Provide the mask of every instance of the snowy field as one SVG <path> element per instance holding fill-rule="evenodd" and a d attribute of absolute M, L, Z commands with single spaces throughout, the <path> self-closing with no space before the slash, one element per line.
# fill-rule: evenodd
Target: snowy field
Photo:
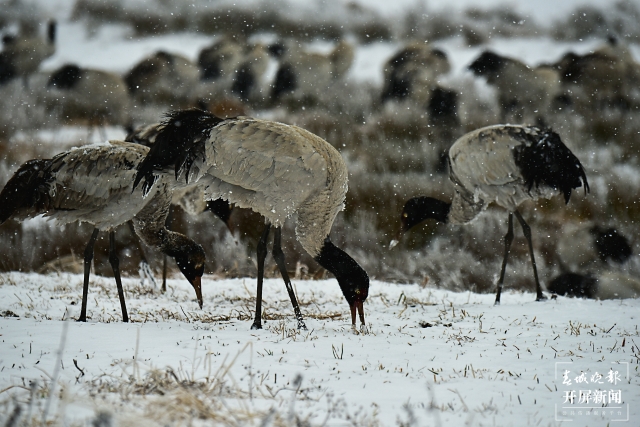
<path fill-rule="evenodd" d="M 83 277 L 76 275 L 43 275 L 10 273 L 0 276 L 0 332 L 2 340 L 0 383 L 3 426 L 16 404 L 21 404 L 23 417 L 29 414 L 57 425 L 139 425 L 313 425 L 556 426 L 634 425 L 640 415 L 638 314 L 639 299 L 599 301 L 561 298 L 534 303 L 534 294 L 505 292 L 501 306 L 493 307 L 493 296 L 451 292 L 414 285 L 397 285 L 374 281 L 366 305 L 367 333 L 352 333 L 347 308 L 335 281 L 294 281 L 309 330 L 298 330 L 281 280 L 267 279 L 265 290 L 266 321 L 264 331 L 250 331 L 255 289 L 254 279 L 202 280 L 206 306 L 200 311 L 190 288 L 185 280 L 170 280 L 166 296 L 134 279 L 124 280 L 131 323 L 122 324 L 113 278 L 96 277 L 90 289 L 87 324 L 65 321 L 78 315 Z M 599 391 L 604 391 L 605 405 L 593 403 Z M 575 384 L 582 373 L 588 382 Z M 563 384 L 564 371 L 571 384 Z M 586 391 L 592 392 L 587 405 Z"/>
<path fill-rule="evenodd" d="M 264 295 L 264 330 L 250 330 L 255 304 L 255 278 L 230 278 L 228 265 L 240 264 L 234 272 L 255 274 L 255 254 L 251 239 L 234 241 L 219 222 L 211 226 L 211 218 L 190 219 L 189 231 L 217 229 L 204 237 L 227 235 L 219 246 L 206 247 L 208 260 L 222 261 L 203 278 L 204 309 L 199 310 L 191 286 L 176 272 L 166 294 L 130 274 L 123 278 L 131 324 L 122 323 L 114 279 L 91 273 L 87 323 L 74 322 L 80 311 L 83 276 L 64 272 L 49 274 L 0 272 L 0 427 L 61 426 L 426 426 L 638 426 L 640 422 L 640 298 L 599 301 L 560 297 L 537 303 L 533 294 L 512 289 L 534 289 L 528 256 L 518 229 L 500 306 L 493 306 L 494 295 L 443 289 L 480 289 L 479 278 L 491 284 L 497 281 L 506 213 L 492 209 L 471 226 L 453 231 L 445 226 L 414 231 L 390 254 L 391 229 L 372 230 L 381 224 L 378 212 L 348 210 L 359 203 L 349 201 L 333 228 L 368 271 L 379 271 L 386 281 L 373 280 L 365 306 L 367 329 L 352 331 L 348 308 L 335 280 L 293 280 L 308 330 L 298 330 L 282 280 L 266 279 Z M 396 27 L 413 11 L 429 25 L 426 12 L 464 22 L 466 8 L 505 8 L 523 16 L 522 28 L 535 30 L 515 38 L 492 32 L 479 44 L 471 46 L 463 36 L 441 36 L 432 43 L 448 55 L 452 68 L 440 81 L 478 102 L 495 99 L 495 91 L 466 68 L 486 48 L 533 66 L 558 60 L 569 51 L 584 55 L 602 46 L 602 36 L 557 39 L 551 33 L 580 6 L 614 10 L 615 1 L 429 0 L 329 0 L 325 1 L 281 0 L 269 5 L 287 17 L 357 26 L 341 13 L 361 5 Z M 570 205 L 529 205 L 522 210 L 535 232 L 538 266 L 544 286 L 559 271 L 556 251 L 562 224 L 590 220 L 614 225 L 630 238 L 634 256 L 619 270 L 636 279 L 640 266 L 636 200 L 640 185 L 636 137 L 624 147 L 625 135 L 633 133 L 637 112 L 621 121 L 624 132 L 595 142 L 582 137 L 583 118 L 563 125 L 568 145 L 584 163 L 593 192 L 573 194 Z M 42 76 L 67 63 L 123 74 L 147 55 L 161 49 L 195 60 L 200 50 L 218 37 L 214 34 L 188 31 L 147 35 L 124 23 L 72 19 L 72 0 L 0 0 L 0 18 L 16 15 L 18 3 L 32 7 L 45 19 L 58 19 L 57 52 L 40 65 Z M 328 140 L 341 150 L 351 170 L 350 195 L 367 183 L 375 194 L 396 196 L 380 203 L 393 212 L 393 227 L 397 227 L 397 201 L 433 188 L 450 190 L 447 178 L 416 169 L 423 138 L 386 140 L 381 126 L 380 145 L 362 146 Z M 123 128 L 114 125 L 93 133 L 80 124 L 19 129 L 0 143 L 0 188 L 19 164 L 33 157 L 48 157 L 73 146 L 126 136 Z M 354 92 L 369 92 L 362 99 L 379 99 L 384 65 L 407 41 L 395 37 L 357 42 L 354 61 L 346 80 Z M 19 226 L 25 241 L 46 242 L 79 229 L 70 226 L 62 231 L 38 218 Z M 287 112 L 259 109 L 250 112 L 261 118 L 323 120 L 325 111 Z M 373 110 L 362 125 L 343 134 L 366 135 L 388 112 Z M 0 252 L 0 268 L 8 257 L 25 259 L 39 250 L 6 246 Z M 106 2 L 138 10 L 166 1 L 139 0 Z M 635 60 L 640 62 L 639 33 L 622 36 Z M 305 48 L 326 53 L 335 41 L 304 39 Z M 250 11 L 271 4 L 265 0 L 251 0 L 241 4 Z M 416 149 L 400 160 L 392 145 Z M 285 248 L 289 267 L 296 265 L 295 250 Z M 275 34 L 258 33 L 253 39 L 275 40 Z M 274 76 L 277 62 L 272 60 L 266 79 Z M 15 114 L 22 122 L 48 123 Z M 215 4 L 235 5 L 242 3 L 223 0 Z M 70 238 L 87 242 L 81 232 Z"/>

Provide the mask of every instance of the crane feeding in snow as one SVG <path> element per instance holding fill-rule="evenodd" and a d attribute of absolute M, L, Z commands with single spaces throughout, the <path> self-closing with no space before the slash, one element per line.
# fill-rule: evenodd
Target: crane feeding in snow
<path fill-rule="evenodd" d="M 252 328 L 261 329 L 261 309 L 264 266 L 270 229 L 274 227 L 273 254 L 288 291 L 300 329 L 305 327 L 286 268 L 284 254 L 281 248 L 281 227 L 289 216 L 297 214 L 296 237 L 306 251 L 323 267 L 333 273 L 350 307 L 353 326 L 356 322 L 356 310 L 364 326 L 364 313 L 363 304 L 368 295 L 369 277 L 355 260 L 331 242 L 329 234 L 336 216 L 343 207 L 347 188 L 347 169 L 340 153 L 323 139 L 301 128 L 280 123 L 246 117 L 223 119 L 197 109 L 171 112 L 149 153 L 139 166 L 134 187 L 144 180 L 143 188 L 145 192 L 151 189 L 158 175 L 175 175 L 175 186 L 196 185 L 203 187 L 208 200 L 223 198 L 241 208 L 249 208 L 265 217 L 266 225 L 258 244 L 258 267 L 256 313 Z"/>
<path fill-rule="evenodd" d="M 585 194 L 589 191 L 586 175 L 580 162 L 561 140 L 558 134 L 550 130 L 528 126 L 506 125 L 496 125 L 478 129 L 464 135 L 453 144 L 449 151 L 449 163 L 450 179 L 456 188 L 452 203 L 429 197 L 417 197 L 406 201 L 401 216 L 402 227 L 401 234 L 427 219 L 434 219 L 442 223 L 457 224 L 469 223 L 494 202 L 508 211 L 508 231 L 505 237 L 505 249 L 501 272 L 496 293 L 496 304 L 499 304 L 508 256 L 513 238 L 513 218 L 514 214 L 521 225 L 528 244 L 536 284 L 537 300 L 545 299 L 539 282 L 531 237 L 531 230 L 518 210 L 518 206 L 528 200 L 552 197 L 562 193 L 567 204 L 573 189 L 584 186 Z M 395 239 L 390 246 L 397 244 Z"/>
<path fill-rule="evenodd" d="M 86 321 L 87 296 L 91 263 L 95 244 L 99 231 L 108 231 L 110 240 L 109 260 L 115 276 L 124 321 L 128 322 L 128 317 L 120 275 L 118 258 L 116 253 L 114 228 L 126 222 L 132 221 L 136 232 L 147 244 L 175 258 L 181 271 L 194 288 L 199 304 L 202 309 L 201 278 L 204 272 L 205 254 L 201 246 L 182 234 L 165 229 L 165 222 L 172 196 L 166 180 L 158 180 L 147 191 L 147 197 L 143 197 L 141 190 L 133 190 L 133 180 L 139 163 L 150 150 L 146 147 L 136 144 L 112 141 L 110 145 L 101 145 L 81 147 L 60 154 L 51 159 L 36 159 L 24 163 L 7 183 L 0 194 L 0 225 L 11 218 L 22 220 L 42 215 L 54 218 L 63 224 L 78 221 L 93 224 L 95 228 L 84 252 L 84 276 L 82 306 L 79 321 Z"/>

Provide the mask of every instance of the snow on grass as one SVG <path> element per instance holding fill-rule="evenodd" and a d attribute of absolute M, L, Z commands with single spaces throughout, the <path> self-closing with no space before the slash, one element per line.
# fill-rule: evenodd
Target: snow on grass
<path fill-rule="evenodd" d="M 122 323 L 114 281 L 108 277 L 91 277 L 87 323 L 63 322 L 79 314 L 83 277 L 69 274 L 47 275 L 7 273 L 0 276 L 0 331 L 2 342 L 0 381 L 0 422 L 4 422 L 19 404 L 25 417 L 31 400 L 34 419 L 42 419 L 63 330 L 68 328 L 60 362 L 60 374 L 49 417 L 56 424 L 83 425 L 97 417 L 114 418 L 119 425 L 202 425 L 334 425 L 522 425 L 601 425 L 613 419 L 633 419 L 640 415 L 638 377 L 638 311 L 640 299 L 599 301 L 561 298 L 538 304 L 531 293 L 505 293 L 501 307 L 493 307 L 493 296 L 373 281 L 366 307 L 368 333 L 353 334 L 349 322 L 348 309 L 335 280 L 295 282 L 308 330 L 297 330 L 282 280 L 266 280 L 264 293 L 266 318 L 264 331 L 250 331 L 254 302 L 254 279 L 203 280 L 204 310 L 198 310 L 193 291 L 185 280 L 170 280 L 167 295 L 141 285 L 137 279 L 124 279 L 131 324 Z M 562 406 L 586 406 L 564 403 L 567 391 L 621 390 L 620 414 L 573 416 L 573 423 L 563 422 Z M 588 380 L 598 372 L 603 384 L 574 383 L 583 371 Z M 606 381 L 610 370 L 621 378 L 615 385 Z M 562 375 L 566 369 L 572 384 L 564 386 Z"/>

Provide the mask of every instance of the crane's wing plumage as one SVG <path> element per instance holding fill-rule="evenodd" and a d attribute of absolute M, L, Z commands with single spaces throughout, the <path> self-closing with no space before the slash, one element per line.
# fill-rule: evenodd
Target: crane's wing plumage
<path fill-rule="evenodd" d="M 134 185 L 144 180 L 143 189 L 147 189 L 159 175 L 175 173 L 174 187 L 196 184 L 204 189 L 206 200 L 224 199 L 240 207 L 249 208 L 261 214 L 274 226 L 281 226 L 292 213 L 298 213 L 296 234 L 303 247 L 314 256 L 318 254 L 338 212 L 343 208 L 347 189 L 347 168 L 339 152 L 323 139 L 301 128 L 280 123 L 243 117 L 221 119 L 200 110 L 192 109 L 170 113 L 148 155 L 139 165 Z"/>
<path fill-rule="evenodd" d="M 585 172 L 579 161 L 562 142 L 557 134 L 549 130 L 542 130 L 534 127 L 499 125 L 479 129 L 464 136 L 454 143 L 449 152 L 452 179 L 459 193 L 472 193 L 474 202 L 483 201 L 487 204 L 494 202 L 512 211 L 527 199 L 550 198 L 562 192 L 567 202 L 573 189 L 582 186 L 588 191 L 588 185 Z"/>
<path fill-rule="evenodd" d="M 193 165 L 207 175 L 205 191 L 207 199 L 223 198 L 241 207 L 250 208 L 262 214 L 274 224 L 279 225 L 313 194 L 327 186 L 328 165 L 325 158 L 314 145 L 309 133 L 297 127 L 247 118 L 228 121 L 217 126 L 212 130 L 205 148 L 206 165 L 197 160 Z"/>
<path fill-rule="evenodd" d="M 140 190 L 133 194 L 133 181 L 137 166 L 148 152 L 148 148 L 140 145 L 121 142 L 114 142 L 108 145 L 82 147 L 61 154 L 53 158 L 48 170 L 53 179 L 49 188 L 50 201 L 45 215 L 53 217 L 63 222 L 86 221 L 101 229 L 109 229 L 125 222 L 135 216 L 148 200 L 143 197 Z"/>

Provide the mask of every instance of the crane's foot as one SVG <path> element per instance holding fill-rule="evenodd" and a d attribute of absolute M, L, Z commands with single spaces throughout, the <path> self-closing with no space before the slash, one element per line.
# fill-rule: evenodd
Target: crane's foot
<path fill-rule="evenodd" d="M 262 326 L 260 321 L 254 321 L 252 325 L 251 326 L 251 330 L 257 330 L 262 329 Z"/>
<path fill-rule="evenodd" d="M 78 322 L 86 322 L 86 316 L 81 316 L 77 319 L 75 320 Z"/>
<path fill-rule="evenodd" d="M 539 294 L 536 299 L 536 301 L 542 302 L 540 301 L 546 301 L 548 298 L 543 294 Z"/>
<path fill-rule="evenodd" d="M 494 306 L 499 306 L 500 304 L 500 300 L 498 299 L 496 299 L 494 303 Z"/>
<path fill-rule="evenodd" d="M 297 326 L 299 330 L 308 330 L 303 320 L 302 319 L 298 319 L 298 324 Z"/>

